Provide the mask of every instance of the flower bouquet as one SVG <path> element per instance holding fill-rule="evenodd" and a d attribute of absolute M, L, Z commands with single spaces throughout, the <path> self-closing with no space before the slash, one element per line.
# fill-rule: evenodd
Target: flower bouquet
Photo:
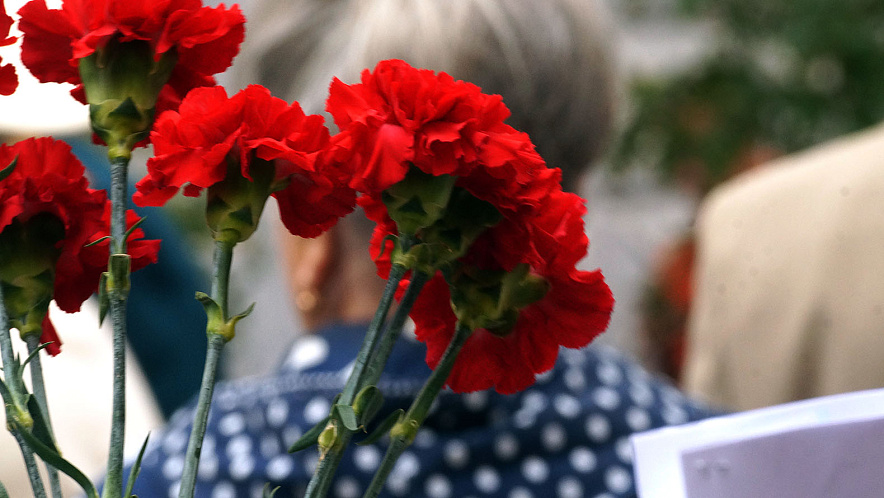
<path fill-rule="evenodd" d="M 73 83 L 72 96 L 88 106 L 95 141 L 106 146 L 112 182 L 109 194 L 89 188 L 83 168 L 64 143 L 45 137 L 0 146 L 0 347 L 3 363 L 2 393 L 8 427 L 20 445 L 35 496 L 61 496 L 58 471 L 72 477 L 89 497 L 100 496 L 94 483 L 65 458 L 55 444 L 40 371 L 40 351 L 59 355 L 62 343 L 46 316 L 50 300 L 72 313 L 97 292 L 101 317 L 114 323 L 114 415 L 103 497 L 131 497 L 139 463 L 124 477 L 123 453 L 126 311 L 131 272 L 155 262 L 160 241 L 144 239 L 138 215 L 129 209 L 128 166 L 133 148 L 151 144 L 153 154 L 131 200 L 138 206 L 161 206 L 180 191 L 187 197 L 206 196 L 206 221 L 214 241 L 211 291 L 195 293 L 207 314 L 208 357 L 178 489 L 179 497 L 193 497 L 220 353 L 253 308 L 237 313 L 227 298 L 234 247 L 254 234 L 268 198 L 275 197 L 283 225 L 294 237 L 317 237 L 358 206 L 376 225 L 368 253 L 387 285 L 341 393 L 329 402 L 329 414 L 292 444 L 290 452 L 317 446 L 320 457 L 306 496 L 326 496 L 338 465 L 356 435 L 368 433 L 361 445 L 389 436 L 388 448 L 364 496 L 377 496 L 399 456 L 414 441 L 440 391 L 469 392 L 493 388 L 503 395 L 523 390 L 554 365 L 561 347 L 582 348 L 606 328 L 614 300 L 600 273 L 575 268 L 587 249 L 584 200 L 561 189 L 561 171 L 547 167 L 527 136 L 504 122 L 510 113 L 499 96 L 486 94 L 473 84 L 391 59 L 363 72 L 358 84 L 332 80 L 326 106 L 338 130 L 331 134 L 322 116 L 305 114 L 300 105 L 273 96 L 266 88 L 254 84 L 230 96 L 213 78 L 230 65 L 244 37 L 244 18 L 238 7 L 203 7 L 198 0 L 159 1 L 65 0 L 60 9 L 48 9 L 43 0 L 32 0 L 19 11 L 23 62 L 40 81 Z M 391 352 L 410 316 L 432 373 L 407 410 L 380 413 L 385 395 L 377 385 Z M 0 64 L 0 95 L 15 92 L 15 72 Z M 11 328 L 27 343 L 29 356 L 23 360 L 12 353 Z M 0 8 L 0 43 L 6 44 L 12 19 Z M 48 490 L 36 468 L 38 458 L 48 465 Z"/>

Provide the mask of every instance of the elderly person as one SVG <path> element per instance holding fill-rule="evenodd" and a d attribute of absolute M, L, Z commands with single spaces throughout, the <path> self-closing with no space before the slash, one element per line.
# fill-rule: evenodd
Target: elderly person
<path fill-rule="evenodd" d="M 528 132 L 549 164 L 563 168 L 566 188 L 571 188 L 601 147 L 610 125 L 612 78 L 600 5 L 588 0 L 448 0 L 284 0 L 263 2 L 252 16 L 250 39 L 238 63 L 245 65 L 244 82 L 259 82 L 281 97 L 300 100 L 309 113 L 321 110 L 332 75 L 354 82 L 360 70 L 393 57 L 478 84 L 487 93 L 501 93 L 513 113 L 511 125 Z M 609 349 L 564 350 L 557 365 L 528 390 L 508 396 L 482 391 L 462 396 L 444 392 L 411 448 L 401 457 L 384 490 L 384 496 L 434 497 L 463 496 L 539 497 L 634 496 L 628 436 L 633 432 L 707 416 L 706 411 Z M 284 246 L 295 303 L 310 333 L 299 338 L 278 370 L 270 377 L 223 384 L 217 388 L 195 491 L 200 498 L 259 496 L 265 483 L 281 487 L 277 497 L 303 494 L 317 458 L 315 449 L 289 455 L 284 449 L 327 415 L 332 399 L 341 388 L 384 285 L 366 251 L 372 226 L 355 214 L 315 240 L 288 239 Z M 164 434 L 153 442 L 146 456 L 135 492 L 143 498 L 167 496 L 177 488 L 192 413 L 189 409 L 174 417 Z M 386 410 L 408 405 L 428 375 L 424 346 L 406 337 L 399 341 L 378 385 L 387 398 Z M 381 460 L 384 443 L 374 446 L 352 447 L 345 455 L 330 493 L 341 498 L 361 496 Z"/>

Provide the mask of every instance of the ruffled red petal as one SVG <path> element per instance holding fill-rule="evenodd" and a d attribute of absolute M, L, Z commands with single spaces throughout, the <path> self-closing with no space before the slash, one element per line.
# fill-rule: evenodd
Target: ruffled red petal
<path fill-rule="evenodd" d="M 167 85 L 173 91 L 162 91 L 157 104 L 158 112 L 176 108 L 181 99 L 191 88 L 215 84 L 213 76 L 229 67 L 244 37 L 244 18 L 237 5 L 226 9 L 223 5 L 213 8 L 203 7 L 199 0 L 172 0 L 123 2 L 108 0 L 64 0 L 61 9 L 48 9 L 44 0 L 32 0 L 19 10 L 21 17 L 19 26 L 24 34 L 22 49 L 22 61 L 40 82 L 65 82 L 77 85 L 72 95 L 85 104 L 78 67 L 79 60 L 92 54 L 115 36 L 119 36 L 121 41 L 142 40 L 152 44 L 157 60 L 163 54 L 174 49 L 178 56 L 178 61 Z"/>
<path fill-rule="evenodd" d="M 305 114 L 297 103 L 289 104 L 275 97 L 264 87 L 252 85 L 229 98 L 222 87 L 197 88 L 190 92 L 177 111 L 168 111 L 159 117 L 151 134 L 155 155 L 148 162 L 148 175 L 137 183 L 133 201 L 139 205 L 161 205 L 183 187 L 185 195 L 198 195 L 199 191 L 223 180 L 227 174 L 227 158 L 232 154 L 238 159 L 242 175 L 250 179 L 250 165 L 256 159 L 274 161 L 276 180 L 287 182 L 286 188 L 271 194 L 277 199 L 282 220 L 291 233 L 305 237 L 315 237 L 330 227 L 342 216 L 353 210 L 356 193 L 346 186 L 347 172 L 337 158 L 338 153 L 347 158 L 349 152 L 331 144 L 329 133 L 321 116 Z"/>

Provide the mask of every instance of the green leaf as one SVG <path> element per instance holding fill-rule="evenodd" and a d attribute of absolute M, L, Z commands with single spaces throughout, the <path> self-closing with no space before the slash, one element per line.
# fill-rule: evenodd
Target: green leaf
<path fill-rule="evenodd" d="M 356 395 L 353 406 L 356 413 L 358 425 L 363 428 L 374 418 L 383 405 L 384 401 L 382 393 L 376 386 L 371 385 L 365 387 Z"/>
<path fill-rule="evenodd" d="M 139 472 L 140 472 L 141 462 L 149 440 L 150 435 L 149 432 L 130 471 L 130 473 L 127 482 L 124 498 L 138 498 L 132 494 L 132 491 Z"/>
<path fill-rule="evenodd" d="M 243 319 L 250 315 L 253 311 L 255 307 L 256 303 L 254 301 L 246 310 L 238 314 L 233 316 L 229 321 L 231 325 L 235 325 L 238 321 Z"/>
<path fill-rule="evenodd" d="M 50 345 L 53 342 L 52 341 L 41 344 L 30 353 L 22 365 L 22 367 L 26 366 L 39 352 Z"/>
<path fill-rule="evenodd" d="M 104 236 L 92 242 L 86 244 L 82 247 L 91 247 L 101 243 L 102 242 L 111 238 L 110 236 Z"/>
<path fill-rule="evenodd" d="M 15 168 L 17 164 L 18 158 L 18 154 L 9 165 L 4 168 L 0 171 L 0 181 L 5 179 L 12 173 Z"/>
<path fill-rule="evenodd" d="M 124 236 L 125 240 L 128 240 L 132 233 L 145 221 L 146 217 L 141 217 L 143 218 L 140 218 L 126 231 Z"/>
<path fill-rule="evenodd" d="M 13 420 L 10 421 L 14 428 L 25 440 L 30 448 L 47 463 L 70 477 L 77 482 L 86 494 L 88 498 L 100 498 L 92 482 L 78 469 L 72 464 L 59 455 L 57 452 L 46 446 L 17 422 Z"/>
<path fill-rule="evenodd" d="M 305 449 L 317 443 L 319 435 L 324 429 L 330 418 L 327 416 L 312 428 L 305 433 L 296 441 L 292 445 L 288 450 L 289 453 L 294 453 Z"/>
<path fill-rule="evenodd" d="M 393 234 L 389 234 L 383 238 L 381 242 L 381 251 L 378 257 L 379 258 L 383 256 L 386 249 L 387 241 L 393 242 L 394 252 L 399 238 L 399 237 Z"/>
<path fill-rule="evenodd" d="M 268 482 L 264 487 L 262 491 L 262 497 L 265 498 L 274 498 L 275 495 L 280 488 L 279 486 L 276 487 L 271 490 L 270 487 L 271 486 Z"/>
<path fill-rule="evenodd" d="M 1 481 L 0 484 L 0 498 L 9 498 L 9 496 L 5 488 L 2 483 Z"/>
<path fill-rule="evenodd" d="M 43 413 L 36 399 L 33 395 L 28 395 L 27 408 L 33 420 L 33 424 L 32 433 L 37 439 L 51 450 L 58 454 L 58 451 L 48 425 L 45 420 Z"/>
<path fill-rule="evenodd" d="M 338 418 L 346 429 L 352 432 L 358 431 L 359 426 L 355 412 L 351 405 L 335 404 L 331 412 L 337 412 Z"/>
<path fill-rule="evenodd" d="M 99 287 L 99 326 L 102 325 L 110 306 L 108 293 L 107 290 L 107 284 L 109 277 L 109 272 L 103 272 L 100 278 Z"/>
<path fill-rule="evenodd" d="M 361 446 L 371 444 L 377 441 L 385 434 L 398 422 L 403 418 L 405 413 L 403 409 L 398 409 L 393 412 L 365 438 L 357 443 L 356 444 Z"/>

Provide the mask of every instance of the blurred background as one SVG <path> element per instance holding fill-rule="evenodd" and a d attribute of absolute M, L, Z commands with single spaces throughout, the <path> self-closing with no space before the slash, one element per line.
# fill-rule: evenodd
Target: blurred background
<path fill-rule="evenodd" d="M 632 0 L 612 3 L 621 20 L 624 35 L 621 46 L 625 80 L 625 106 L 620 127 L 609 154 L 607 171 L 622 181 L 640 170 L 652 171 L 654 179 L 695 204 L 714 186 L 769 160 L 879 123 L 884 115 L 884 3 L 867 0 L 791 0 L 776 2 L 761 0 Z M 644 362 L 678 380 L 684 348 L 684 328 L 692 297 L 691 280 L 694 246 L 689 222 L 681 233 L 669 232 L 667 241 L 653 245 L 643 276 L 646 282 L 640 298 L 641 340 L 631 342 Z M 591 240 L 599 241 L 603 234 L 590 230 Z"/>

